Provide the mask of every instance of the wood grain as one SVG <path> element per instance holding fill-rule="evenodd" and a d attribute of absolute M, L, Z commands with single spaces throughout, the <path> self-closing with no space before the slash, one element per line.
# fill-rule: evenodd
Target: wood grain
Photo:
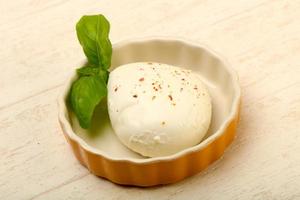
<path fill-rule="evenodd" d="M 52 1 L 38 0 L 10 1 L 0 0 L 0 71 L 0 199 L 225 199 L 300 199 L 300 72 L 300 28 L 298 20 L 300 16 L 300 2 L 291 0 L 280 1 L 264 0 L 241 1 L 237 0 L 223 1 L 189 0 L 167 1 L 140 1 L 136 0 L 124 1 L 111 0 L 71 1 L 56 0 Z M 92 175 L 75 160 L 60 130 L 57 120 L 56 98 L 64 81 L 84 57 L 75 35 L 74 26 L 81 15 L 100 12 L 105 14 L 112 24 L 111 39 L 113 43 L 126 38 L 160 35 L 186 38 L 193 41 L 206 43 L 226 57 L 240 76 L 243 98 L 242 114 L 237 138 L 223 158 L 201 173 L 176 184 L 145 189 L 119 186 Z"/>

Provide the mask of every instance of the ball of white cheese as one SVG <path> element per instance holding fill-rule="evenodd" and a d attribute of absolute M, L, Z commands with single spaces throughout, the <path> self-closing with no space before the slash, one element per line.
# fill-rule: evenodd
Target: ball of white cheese
<path fill-rule="evenodd" d="M 164 64 L 156 63 L 147 63 L 141 62 L 123 65 L 117 68 L 110 73 L 108 84 L 108 104 L 109 114 L 113 129 L 122 143 L 130 149 L 144 156 L 150 157 L 165 156 L 173 154 L 188 147 L 198 144 L 206 133 L 209 127 L 211 119 L 211 100 L 208 92 L 199 75 L 188 70 Z"/>

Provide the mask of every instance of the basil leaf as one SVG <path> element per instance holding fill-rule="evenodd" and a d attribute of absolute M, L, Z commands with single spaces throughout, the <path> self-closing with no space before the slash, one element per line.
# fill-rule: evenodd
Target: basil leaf
<path fill-rule="evenodd" d="M 81 127 L 86 129 L 90 127 L 91 121 L 93 114 L 94 110 L 97 105 L 107 94 L 107 89 L 106 84 L 102 79 L 100 76 L 94 76 L 96 75 L 92 76 L 83 76 L 78 79 L 73 83 L 70 94 L 70 102 L 73 109 L 79 121 Z"/>
<path fill-rule="evenodd" d="M 101 77 L 105 83 L 107 83 L 109 74 L 109 72 L 105 70 L 101 70 L 100 68 L 88 66 L 84 66 L 84 67 L 77 69 L 77 75 L 78 73 L 79 77 L 84 76 L 90 76 L 97 75 Z"/>
<path fill-rule="evenodd" d="M 79 68 L 76 70 L 78 75 L 81 77 L 82 76 L 88 76 L 97 75 L 99 72 L 100 68 L 96 67 L 86 66 Z"/>
<path fill-rule="evenodd" d="M 94 65 L 101 68 L 105 70 L 109 68 L 111 63 L 112 47 L 111 43 L 108 36 L 109 35 L 110 25 L 106 18 L 102 14 L 96 15 L 84 16 L 80 19 L 76 26 L 77 36 L 80 43 L 89 62 L 89 64 Z"/>

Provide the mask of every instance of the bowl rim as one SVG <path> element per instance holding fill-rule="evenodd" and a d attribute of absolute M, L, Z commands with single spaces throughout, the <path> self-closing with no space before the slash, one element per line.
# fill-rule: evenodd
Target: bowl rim
<path fill-rule="evenodd" d="M 229 74 L 233 81 L 234 93 L 235 95 L 233 101 L 232 107 L 228 116 L 224 120 L 219 128 L 210 136 L 196 145 L 182 150 L 174 154 L 168 156 L 156 157 L 142 159 L 138 158 L 122 157 L 112 156 L 108 153 L 104 151 L 98 149 L 87 144 L 82 138 L 75 134 L 68 119 L 65 117 L 65 113 L 68 113 L 65 98 L 69 91 L 71 84 L 77 76 L 75 69 L 70 78 L 65 82 L 57 100 L 58 106 L 58 115 L 59 121 L 65 133 L 85 150 L 93 154 L 101 156 L 111 161 L 118 162 L 125 162 L 139 164 L 150 164 L 159 162 L 164 161 L 169 161 L 177 159 L 190 153 L 196 152 L 201 150 L 207 146 L 221 136 L 229 125 L 235 118 L 238 113 L 239 109 L 241 94 L 240 86 L 239 81 L 237 74 L 230 66 L 229 62 L 222 56 L 218 53 L 211 49 L 208 45 L 201 43 L 193 42 L 190 40 L 185 39 L 176 37 L 154 36 L 156 37 L 142 37 L 123 40 L 113 44 L 113 48 L 119 48 L 130 44 L 131 43 L 159 42 L 178 43 L 195 48 L 202 49 L 206 51 L 221 62 Z"/>

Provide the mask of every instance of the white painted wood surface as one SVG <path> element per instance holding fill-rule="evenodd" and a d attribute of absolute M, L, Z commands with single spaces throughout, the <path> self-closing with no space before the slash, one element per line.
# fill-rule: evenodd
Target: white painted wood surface
<path fill-rule="evenodd" d="M 202 199 L 300 199 L 300 16 L 300 2 L 296 0 L 235 0 L 221 1 L 191 0 L 140 1 L 94 0 L 87 1 L 79 0 L 70 1 L 56 0 L 51 1 L 39 0 L 6 1 L 0 0 L 0 163 L 0 199 Z M 243 95 L 242 115 L 237 137 L 223 158 L 201 173 L 176 184 L 149 188 L 122 187 L 92 175 L 78 163 L 61 133 L 57 119 L 56 98 L 64 81 L 84 57 L 75 35 L 74 26 L 81 15 L 94 13 L 104 13 L 112 23 L 111 38 L 113 43 L 122 39 L 156 35 L 182 37 L 199 42 L 206 43 L 229 59 L 239 74 Z"/>

